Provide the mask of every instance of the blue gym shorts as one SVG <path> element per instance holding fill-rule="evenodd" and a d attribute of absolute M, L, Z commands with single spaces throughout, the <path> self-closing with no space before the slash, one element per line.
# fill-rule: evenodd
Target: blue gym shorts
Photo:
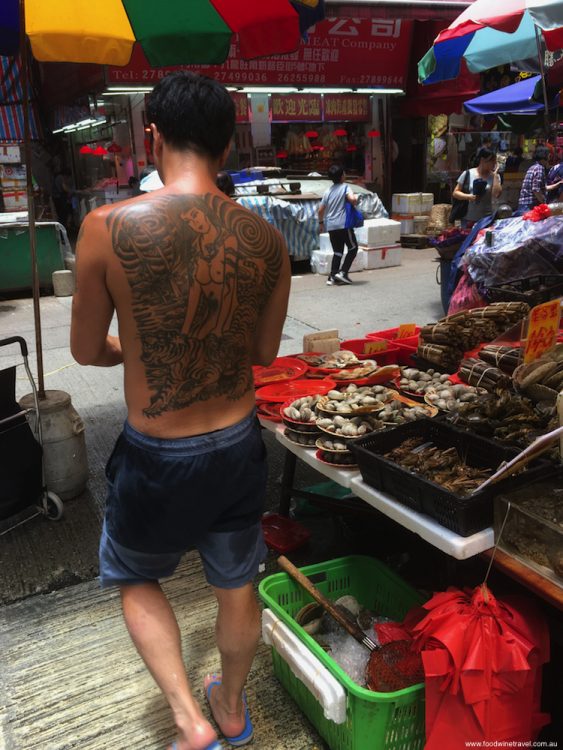
<path fill-rule="evenodd" d="M 209 433 L 177 439 L 161 439 L 142 434 L 126 422 L 107 464 L 108 497 L 100 545 L 100 580 L 103 587 L 144 583 L 172 575 L 185 551 L 196 548 L 199 552 L 208 582 L 218 588 L 238 588 L 253 580 L 267 552 L 262 533 L 261 520 L 265 498 L 267 473 L 266 454 L 257 417 L 253 413 L 237 424 Z"/>

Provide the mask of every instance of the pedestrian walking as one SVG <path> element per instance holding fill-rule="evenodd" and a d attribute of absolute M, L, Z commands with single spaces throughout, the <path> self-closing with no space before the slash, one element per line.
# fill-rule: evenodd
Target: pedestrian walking
<path fill-rule="evenodd" d="M 459 201 L 467 201 L 467 211 L 462 220 L 462 226 L 470 227 L 476 222 L 493 213 L 492 204 L 492 198 L 496 199 L 500 196 L 502 189 L 495 151 L 482 147 L 476 155 L 476 166 L 468 169 L 460 175 L 452 194 L 452 198 Z"/>
<path fill-rule="evenodd" d="M 538 205 L 546 202 L 548 191 L 554 189 L 558 185 L 547 185 L 546 172 L 549 161 L 549 149 L 545 146 L 539 146 L 535 148 L 534 157 L 534 164 L 529 167 L 523 179 L 519 199 L 518 209 L 521 213 L 527 211 Z"/>
<path fill-rule="evenodd" d="M 254 734 L 243 688 L 260 638 L 260 615 L 251 583 L 266 552 L 260 525 L 266 484 L 265 450 L 255 412 L 252 364 L 269 365 L 277 354 L 287 307 L 290 282 L 289 255 L 281 235 L 265 221 L 228 199 L 215 185 L 216 174 L 226 161 L 235 127 L 235 109 L 227 90 L 214 80 L 181 71 L 165 77 L 154 88 L 146 109 L 152 135 L 154 160 L 165 187 L 87 214 L 77 244 L 77 289 L 72 303 L 71 348 L 75 359 L 82 365 L 112 366 L 123 363 L 127 420 L 107 464 L 108 496 L 100 546 L 100 585 L 119 586 L 124 618 L 134 644 L 170 706 L 177 734 L 173 750 L 200 750 L 218 748 L 217 734 L 195 699 L 184 667 L 178 621 L 158 581 L 173 573 L 184 552 L 196 547 L 218 602 L 216 634 L 222 669 L 204 680 L 204 690 L 218 728 L 229 743 L 244 746 Z M 119 338 L 107 334 L 114 310 L 119 321 Z"/>
<path fill-rule="evenodd" d="M 353 284 L 349 276 L 349 272 L 358 250 L 358 245 L 353 228 L 346 228 L 346 202 L 356 205 L 358 198 L 344 181 L 344 170 L 340 165 L 334 164 L 328 169 L 328 175 L 334 184 L 324 192 L 319 209 L 319 223 L 324 230 L 328 232 L 333 251 L 333 255 L 330 273 L 326 285 L 343 284 Z M 345 245 L 347 250 L 344 258 L 344 251 Z"/>

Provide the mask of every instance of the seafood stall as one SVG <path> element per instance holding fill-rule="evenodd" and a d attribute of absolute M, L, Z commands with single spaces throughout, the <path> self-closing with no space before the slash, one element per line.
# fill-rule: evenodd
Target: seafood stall
<path fill-rule="evenodd" d="M 563 612 L 563 502 L 557 400 L 563 388 L 563 330 L 557 331 L 560 341 L 530 361 L 522 361 L 527 349 L 513 333 L 533 316 L 527 303 L 498 303 L 422 326 L 410 324 L 340 343 L 342 349 L 332 352 L 300 352 L 255 370 L 257 411 L 261 422 L 286 450 L 278 515 L 269 516 L 273 525 L 289 515 L 291 500 L 303 498 L 340 513 L 377 511 L 448 556 L 452 562 L 469 560 L 505 573 L 545 602 Z M 264 642 L 271 647 L 274 674 L 333 750 L 363 750 L 374 743 L 386 748 L 386 737 L 397 730 L 397 711 L 406 711 L 399 728 L 407 744 L 417 746 L 455 734 L 504 740 L 510 726 L 510 737 L 535 738 L 548 717 L 540 712 L 542 665 L 549 661 L 548 628 L 534 599 L 522 597 L 521 610 L 511 611 L 512 601 L 496 599 L 485 581 L 472 591 L 449 588 L 423 603 L 408 585 L 378 561 L 356 555 L 306 567 L 297 572 L 283 556 L 278 561 L 284 573 L 270 575 L 261 582 Z M 535 649 L 540 658 L 529 675 L 528 687 L 513 691 L 513 677 L 496 675 L 498 690 L 484 678 L 479 697 L 490 711 L 506 710 L 504 724 L 474 722 L 474 703 L 465 690 L 449 690 L 463 663 L 473 679 L 480 680 L 474 661 L 496 647 L 486 638 L 469 645 L 465 636 L 478 618 L 496 618 L 508 616 L 499 633 L 507 634 L 514 622 L 526 623 L 526 637 L 512 636 L 498 647 L 513 655 L 514 642 Z M 294 475 L 298 461 L 309 465 L 343 490 L 340 495 L 294 488 Z M 447 654 L 442 655 L 434 637 L 440 630 L 448 634 Z M 420 658 L 421 633 L 425 631 L 433 647 Z M 498 698 L 508 684 L 512 686 L 504 698 Z M 430 658 L 443 658 L 429 667 Z M 442 612 L 437 623 L 432 612 Z M 525 343 L 532 337 L 527 327 Z"/>
<path fill-rule="evenodd" d="M 271 373 L 276 385 L 261 387 L 256 392 L 259 418 L 287 450 L 279 513 L 289 515 L 296 461 L 302 461 L 455 559 L 467 559 L 495 546 L 494 515 L 498 496 L 510 497 L 513 492 L 554 476 L 554 486 L 560 481 L 560 456 L 555 444 L 519 473 L 496 484 L 494 496 L 490 489 L 480 489 L 500 465 L 558 426 L 556 399 L 563 386 L 563 331 L 558 332 L 561 342 L 531 363 L 522 364 L 522 349 L 506 334 L 526 320 L 531 308 L 524 302 L 502 302 L 450 316 L 434 324 L 416 326 L 417 335 L 405 337 L 409 344 L 402 348 L 397 330 L 376 332 L 354 341 L 355 351 L 341 350 L 329 354 L 299 353 L 282 361 L 281 376 L 274 366 Z M 557 589 L 563 607 L 563 578 L 550 577 Z M 283 383 L 283 372 L 291 372 L 290 379 Z"/>

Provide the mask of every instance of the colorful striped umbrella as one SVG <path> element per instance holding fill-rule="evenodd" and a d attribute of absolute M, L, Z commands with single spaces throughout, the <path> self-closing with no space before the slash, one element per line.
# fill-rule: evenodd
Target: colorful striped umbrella
<path fill-rule="evenodd" d="M 324 0 L 163 0 L 157 3 L 150 0 L 25 0 L 25 24 L 34 57 L 39 61 L 84 62 L 117 65 L 125 65 L 129 62 L 134 44 L 139 43 L 151 65 L 156 67 L 186 64 L 220 64 L 227 59 L 234 33 L 238 36 L 240 54 L 245 59 L 289 53 L 297 49 L 302 30 L 324 17 Z M 0 7 L 0 54 L 8 55 L 16 53 L 19 43 L 19 0 L 2 0 Z"/>
<path fill-rule="evenodd" d="M 465 60 L 470 72 L 479 72 L 500 65 L 518 62 L 538 56 L 538 37 L 542 36 L 547 50 L 563 49 L 563 0 L 475 0 L 450 26 L 439 34 L 432 47 L 418 64 L 419 81 L 425 85 L 455 78 L 459 75 L 461 60 Z"/>

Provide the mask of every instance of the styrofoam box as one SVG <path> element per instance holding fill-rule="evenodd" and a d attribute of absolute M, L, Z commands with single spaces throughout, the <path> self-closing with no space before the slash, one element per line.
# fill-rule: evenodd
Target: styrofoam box
<path fill-rule="evenodd" d="M 375 219 L 367 219 L 362 227 L 355 229 L 355 235 L 359 244 L 372 247 L 387 246 L 399 242 L 401 230 L 400 222 L 390 219 L 379 218 Z"/>
<path fill-rule="evenodd" d="M 419 215 L 430 212 L 434 203 L 434 197 L 432 193 L 397 193 L 392 196 L 392 213 L 415 214 Z"/>
<path fill-rule="evenodd" d="M 402 247 L 398 244 L 385 247 L 369 248 L 360 248 L 365 257 L 365 264 L 364 268 L 367 270 L 397 266 L 401 265 L 402 259 Z"/>
<path fill-rule="evenodd" d="M 27 193 L 24 191 L 8 191 L 4 190 L 2 194 L 5 211 L 15 211 L 25 209 L 27 208 Z"/>
<path fill-rule="evenodd" d="M 329 274 L 332 262 L 333 254 L 332 247 L 330 251 L 322 250 L 316 250 L 312 252 L 311 259 L 311 268 L 314 273 L 325 275 Z M 365 270 L 366 254 L 363 249 L 359 249 L 357 254 L 351 267 L 349 272 L 355 272 Z"/>

